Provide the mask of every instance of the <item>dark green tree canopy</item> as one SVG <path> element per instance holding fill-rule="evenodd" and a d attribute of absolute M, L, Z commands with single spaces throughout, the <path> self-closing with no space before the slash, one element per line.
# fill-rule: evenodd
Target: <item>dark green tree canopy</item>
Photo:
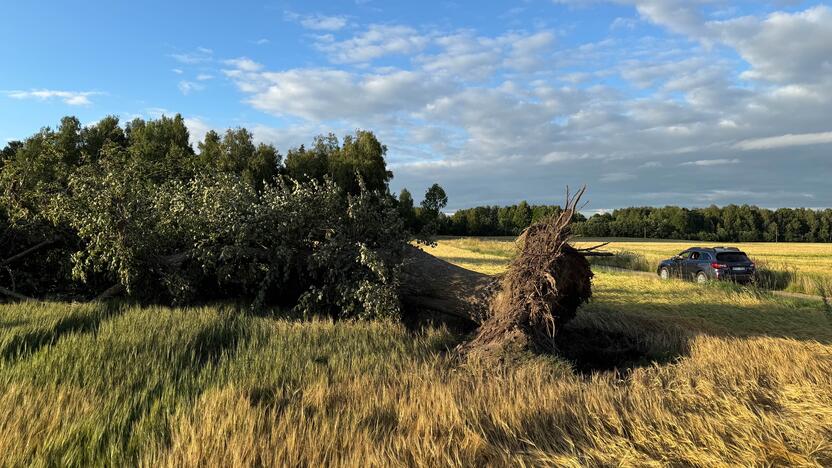
<path fill-rule="evenodd" d="M 287 153 L 285 169 L 288 176 L 297 180 L 322 180 L 327 175 L 349 193 L 354 195 L 360 191 L 359 180 L 363 180 L 366 189 L 373 191 L 388 191 L 388 185 L 393 173 L 387 170 L 385 159 L 387 148 L 379 142 L 372 132 L 359 130 L 353 135 L 346 135 L 341 145 L 334 134 L 317 137 L 310 148 L 301 147 Z"/>
<path fill-rule="evenodd" d="M 261 143 L 255 146 L 252 134 L 244 128 L 228 129 L 222 138 L 213 130 L 207 132 L 202 142 L 198 143 L 199 153 L 199 162 L 205 169 L 241 175 L 244 179 L 260 188 L 266 183 L 273 180 L 279 173 L 280 169 L 281 157 L 274 146 Z"/>
<path fill-rule="evenodd" d="M 443 188 L 438 184 L 434 183 L 426 192 L 423 201 L 421 202 L 421 206 L 424 211 L 434 216 L 438 216 L 441 211 L 448 203 L 448 198 Z"/>

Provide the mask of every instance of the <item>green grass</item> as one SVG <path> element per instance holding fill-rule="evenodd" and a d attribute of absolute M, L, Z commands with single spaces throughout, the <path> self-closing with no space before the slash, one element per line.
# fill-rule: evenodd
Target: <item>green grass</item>
<path fill-rule="evenodd" d="M 0 304 L 0 452 L 6 465 L 51 465 L 256 466 L 385 465 L 464 466 L 477 465 L 655 466 L 780 465 L 829 466 L 832 460 L 832 319 L 820 303 L 777 298 L 747 289 L 679 282 L 600 272 L 594 280 L 595 297 L 561 333 L 559 356 L 533 356 L 512 367 L 486 367 L 456 362 L 448 351 L 463 338 L 442 326 L 410 331 L 398 323 L 307 321 L 245 314 L 232 307 L 179 308 L 47 303 Z M 441 242 L 433 252 L 467 266 L 497 273 L 506 264 L 506 258 L 492 251 L 473 251 Z"/>

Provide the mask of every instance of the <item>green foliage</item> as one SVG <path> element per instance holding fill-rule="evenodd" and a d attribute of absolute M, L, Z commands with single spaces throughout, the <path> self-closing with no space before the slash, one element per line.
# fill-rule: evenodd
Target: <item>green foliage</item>
<path fill-rule="evenodd" d="M 183 304 L 219 299 L 250 301 L 256 306 L 282 302 L 305 314 L 325 313 L 344 318 L 390 317 L 399 315 L 397 290 L 398 270 L 409 237 L 395 200 L 387 191 L 388 174 L 383 157 L 386 150 L 369 131 L 346 137 L 340 146 L 334 136 L 317 138 L 309 153 L 302 148 L 290 151 L 285 172 L 278 151 L 271 145 L 255 144 L 251 133 L 241 128 L 226 131 L 223 136 L 210 130 L 194 153 L 183 118 L 178 116 L 148 121 L 136 119 L 122 129 L 112 116 L 83 129 L 76 118 L 64 118 L 56 131 L 46 128 L 21 144 L 8 145 L 3 151 L 0 179 L 0 261 L 46 239 L 55 239 L 58 246 L 49 252 L 51 263 L 39 255 L 28 256 L 12 273 L 0 275 L 0 286 L 40 296 L 82 291 L 81 297 L 93 297 L 113 283 L 123 286 L 129 296 L 142 300 Z M 32 279 L 40 277 L 51 283 L 49 289 Z M 324 162 L 314 172 L 303 173 L 317 162 Z M 53 271 L 34 267 L 39 262 Z"/>
<path fill-rule="evenodd" d="M 344 138 L 343 144 L 339 144 L 337 137 L 333 134 L 317 137 L 309 150 L 303 146 L 287 153 L 285 169 L 286 175 L 295 180 L 313 180 L 322 181 L 327 175 L 349 194 L 357 194 L 360 190 L 359 178 L 367 189 L 373 191 L 388 191 L 388 181 L 392 178 L 392 172 L 387 170 L 384 158 L 388 149 L 378 141 L 372 132 L 358 131 L 353 135 L 349 135 Z"/>
<path fill-rule="evenodd" d="M 426 192 L 421 205 L 423 212 L 426 216 L 438 216 L 439 212 L 448 204 L 448 198 L 443 188 L 437 184 L 435 182 Z"/>
<path fill-rule="evenodd" d="M 258 192 L 252 185 L 241 178 L 226 174 L 196 179 L 188 184 L 169 184 L 158 194 L 156 206 L 163 224 L 158 228 L 172 238 L 185 239 L 189 261 L 202 266 L 201 274 L 227 294 L 242 294 L 258 305 L 268 302 L 287 302 L 304 314 L 325 313 L 344 318 L 397 316 L 399 312 L 397 292 L 398 271 L 407 237 L 392 198 L 385 193 L 362 189 L 358 195 L 347 195 L 332 181 L 287 182 L 281 181 Z M 178 284 L 193 286 L 195 281 L 183 276 Z"/>
<path fill-rule="evenodd" d="M 72 255 L 73 276 L 82 282 L 89 279 L 88 273 L 108 272 L 131 293 L 149 285 L 139 279 L 159 272 L 158 253 L 174 248 L 175 240 L 155 227 L 161 222 L 159 211 L 155 209 L 154 199 L 159 195 L 158 185 L 155 181 L 157 173 L 148 171 L 148 160 L 133 155 L 130 150 L 113 145 L 107 145 L 100 155 L 99 163 L 84 166 L 70 176 L 68 193 L 55 198 L 48 209 L 56 223 L 64 223 L 74 230 L 83 241 L 83 247 Z"/>
<path fill-rule="evenodd" d="M 398 208 L 400 216 L 403 220 L 406 228 L 412 232 L 418 232 L 416 214 L 414 207 L 414 202 L 411 193 L 404 187 L 399 194 L 398 203 Z"/>
<path fill-rule="evenodd" d="M 254 145 L 252 133 L 243 128 L 227 130 L 222 140 L 213 129 L 205 135 L 203 142 L 199 143 L 199 161 L 205 170 L 216 170 L 223 172 L 241 175 L 246 181 L 260 188 L 265 184 L 273 180 L 279 173 L 281 157 L 273 146 L 262 143 L 258 145 Z"/>
<path fill-rule="evenodd" d="M 130 156 L 141 163 L 145 175 L 156 182 L 160 182 L 171 179 L 186 179 L 194 174 L 197 169 L 197 160 L 189 141 L 189 133 L 182 117 L 178 114 L 172 118 L 164 116 L 157 120 L 145 121 L 141 119 L 136 119 L 127 124 L 125 131 L 128 141 L 128 149 Z"/>

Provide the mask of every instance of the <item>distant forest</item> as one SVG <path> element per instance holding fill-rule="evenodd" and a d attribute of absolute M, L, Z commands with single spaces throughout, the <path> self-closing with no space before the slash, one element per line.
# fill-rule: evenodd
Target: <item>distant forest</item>
<path fill-rule="evenodd" d="M 622 237 L 695 240 L 727 242 L 832 242 L 832 209 L 817 210 L 783 208 L 772 210 L 749 205 L 731 205 L 722 207 L 714 206 L 690 209 L 675 206 L 622 208 L 589 217 L 577 214 L 573 230 L 576 234 L 587 237 Z M 460 210 L 441 219 L 439 234 L 463 236 L 505 236 L 516 235 L 540 218 L 560 211 L 561 207 L 553 205 L 531 205 L 525 202 L 509 206 L 483 206 Z"/>

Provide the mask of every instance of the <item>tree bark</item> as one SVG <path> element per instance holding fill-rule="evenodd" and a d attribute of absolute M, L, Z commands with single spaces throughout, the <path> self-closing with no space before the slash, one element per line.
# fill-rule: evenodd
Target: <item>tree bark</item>
<path fill-rule="evenodd" d="M 10 263 L 14 261 L 32 253 L 42 248 L 50 245 L 54 243 L 56 239 L 49 239 L 42 242 L 36 245 L 14 255 L 0 262 L 0 267 L 5 266 Z"/>
<path fill-rule="evenodd" d="M 418 316 L 424 318 L 449 318 L 463 321 L 477 326 L 487 319 L 492 297 L 499 288 L 499 277 L 484 274 L 465 269 L 435 257 L 416 247 L 410 246 L 406 254 L 403 269 L 402 285 L 400 291 L 402 302 L 406 313 L 412 317 Z"/>
<path fill-rule="evenodd" d="M 119 284 L 115 284 L 107 289 L 99 295 L 93 300 L 100 301 L 112 298 L 119 295 L 127 289 L 123 285 Z"/>

